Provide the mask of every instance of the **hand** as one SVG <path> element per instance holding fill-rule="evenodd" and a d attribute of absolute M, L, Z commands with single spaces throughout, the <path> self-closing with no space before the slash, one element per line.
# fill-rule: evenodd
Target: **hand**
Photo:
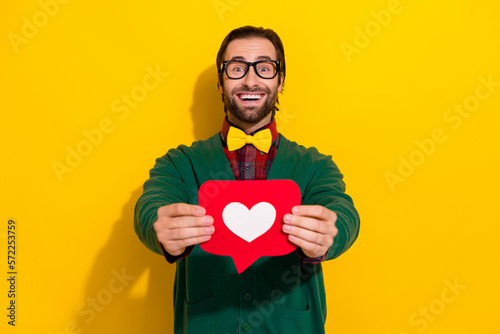
<path fill-rule="evenodd" d="M 153 225 L 157 235 L 158 240 L 169 254 L 173 256 L 177 256 L 181 254 L 185 251 L 186 247 L 201 243 L 209 240 L 214 231 L 213 222 L 213 217 L 205 215 L 206 211 L 203 207 L 182 203 L 167 205 L 159 208 L 157 212 L 158 218 Z"/>
<path fill-rule="evenodd" d="M 289 241 L 301 248 L 305 255 L 311 258 L 323 257 L 333 243 L 334 237 L 339 233 L 335 225 L 337 218 L 336 213 L 322 206 L 316 205 L 304 205 L 302 206 L 296 206 L 292 208 L 292 214 L 286 214 L 284 217 L 283 232 L 287 233 Z"/>

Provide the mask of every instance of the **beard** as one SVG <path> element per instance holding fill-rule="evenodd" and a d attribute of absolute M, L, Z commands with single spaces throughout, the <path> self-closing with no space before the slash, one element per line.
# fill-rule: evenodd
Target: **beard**
<path fill-rule="evenodd" d="M 235 90 L 234 88 L 230 95 L 224 91 L 223 96 L 225 106 L 228 112 L 230 112 L 239 121 L 251 124 L 255 124 L 259 122 L 272 112 L 273 112 L 276 104 L 278 91 L 271 92 L 269 88 L 265 87 L 263 88 L 257 88 L 252 90 L 242 89 Z M 260 106 L 238 106 L 236 94 L 241 93 L 263 93 L 267 94 L 262 98 L 266 101 Z"/>

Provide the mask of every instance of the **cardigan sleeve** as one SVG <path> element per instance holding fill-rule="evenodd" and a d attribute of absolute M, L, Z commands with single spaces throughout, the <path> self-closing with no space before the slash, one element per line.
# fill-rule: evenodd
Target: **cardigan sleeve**
<path fill-rule="evenodd" d="M 315 148 L 311 148 L 307 154 L 308 167 L 308 171 L 301 171 L 309 174 L 309 181 L 305 189 L 302 204 L 321 205 L 329 209 L 337 214 L 336 228 L 338 229 L 338 233 L 334 239 L 333 244 L 327 252 L 323 260 L 328 260 L 336 258 L 348 250 L 357 238 L 359 231 L 360 219 L 357 211 L 350 196 L 345 193 L 345 184 L 343 181 L 343 176 L 330 156 L 319 154 Z"/>
<path fill-rule="evenodd" d="M 178 203 L 187 203 L 188 199 L 188 190 L 186 185 L 182 179 L 181 170 L 186 167 L 186 161 L 187 159 L 179 149 L 171 149 L 167 154 L 162 157 L 157 159 L 155 165 L 150 171 L 150 177 L 145 183 L 143 187 L 143 193 L 136 203 L 134 219 L 134 228 L 137 235 L 142 243 L 151 250 L 156 253 L 165 255 L 157 239 L 156 233 L 153 227 L 153 223 L 157 221 L 157 210 L 161 207 L 169 204 Z"/>

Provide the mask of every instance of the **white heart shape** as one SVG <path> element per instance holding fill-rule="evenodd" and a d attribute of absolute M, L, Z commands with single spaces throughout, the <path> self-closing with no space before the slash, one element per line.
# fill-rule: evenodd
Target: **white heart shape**
<path fill-rule="evenodd" d="M 267 202 L 261 202 L 253 206 L 250 210 L 244 205 L 238 202 L 232 202 L 225 207 L 222 213 L 223 220 L 228 229 L 236 235 L 249 243 L 251 242 L 269 230 L 274 223 L 276 216 L 276 211 L 273 205 Z"/>

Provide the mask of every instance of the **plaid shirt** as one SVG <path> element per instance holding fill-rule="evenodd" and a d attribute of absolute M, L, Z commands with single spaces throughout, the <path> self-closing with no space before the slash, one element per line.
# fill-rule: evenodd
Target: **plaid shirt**
<path fill-rule="evenodd" d="M 269 128 L 272 135 L 272 144 L 268 153 L 265 153 L 258 150 L 251 144 L 246 144 L 241 148 L 232 152 L 228 150 L 226 140 L 229 128 L 234 125 L 229 122 L 226 117 L 224 120 L 220 134 L 223 143 L 224 151 L 236 179 L 237 180 L 265 180 L 267 177 L 276 153 L 279 143 L 280 135 L 277 130 L 275 118 L 269 124 L 251 133 L 253 135 L 262 130 Z"/>

